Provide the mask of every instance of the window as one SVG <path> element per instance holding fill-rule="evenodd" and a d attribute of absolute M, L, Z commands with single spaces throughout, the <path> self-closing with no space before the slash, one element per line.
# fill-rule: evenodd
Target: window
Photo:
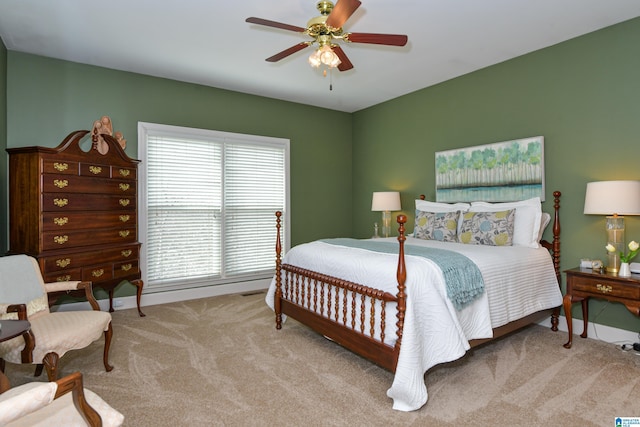
<path fill-rule="evenodd" d="M 287 225 L 289 158 L 289 140 L 145 123 L 139 123 L 140 190 L 139 219 L 142 247 L 141 266 L 146 289 L 150 291 L 177 289 L 266 278 L 272 276 L 275 265 L 275 211 L 282 210 Z M 288 242 L 288 234 L 283 227 L 283 240 Z"/>

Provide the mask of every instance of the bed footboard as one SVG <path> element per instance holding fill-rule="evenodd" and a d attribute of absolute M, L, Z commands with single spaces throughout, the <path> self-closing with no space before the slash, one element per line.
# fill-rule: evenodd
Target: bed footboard
<path fill-rule="evenodd" d="M 282 263 L 281 231 L 281 213 L 277 211 L 276 272 L 276 285 L 274 306 L 276 318 L 276 328 L 281 329 L 283 313 L 310 327 L 331 340 L 389 370 L 395 372 L 401 342 L 406 304 L 405 284 L 406 276 L 404 257 L 405 228 L 406 216 L 402 215 L 398 216 L 400 248 L 397 273 L 398 291 L 396 295 L 369 287 L 291 265 Z M 386 336 L 387 324 L 395 321 L 395 327 L 388 328 L 396 332 L 395 341 Z M 391 303 L 395 306 L 396 319 L 387 319 L 387 311 Z"/>

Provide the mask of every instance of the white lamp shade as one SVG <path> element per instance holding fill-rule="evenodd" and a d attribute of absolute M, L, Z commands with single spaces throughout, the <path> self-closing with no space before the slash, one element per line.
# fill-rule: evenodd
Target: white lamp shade
<path fill-rule="evenodd" d="M 640 215 L 640 181 L 621 180 L 619 181 L 607 181 L 591 182 L 587 184 L 584 208 L 584 214 L 613 215 Z"/>
<path fill-rule="evenodd" d="M 401 210 L 400 193 L 398 192 L 374 192 L 373 194 L 371 211 L 397 211 Z"/>

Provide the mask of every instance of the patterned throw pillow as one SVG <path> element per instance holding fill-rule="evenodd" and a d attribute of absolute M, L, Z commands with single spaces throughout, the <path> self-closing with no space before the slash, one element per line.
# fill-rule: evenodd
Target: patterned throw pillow
<path fill-rule="evenodd" d="M 414 237 L 427 240 L 436 240 L 446 242 L 457 242 L 457 226 L 461 211 L 436 213 L 416 210 L 415 226 L 414 231 Z"/>
<path fill-rule="evenodd" d="M 495 212 L 467 212 L 463 214 L 463 220 L 461 230 L 459 237 L 459 242 L 469 244 L 499 246 L 511 246 L 513 241 L 513 234 L 515 214 L 515 209 Z"/>

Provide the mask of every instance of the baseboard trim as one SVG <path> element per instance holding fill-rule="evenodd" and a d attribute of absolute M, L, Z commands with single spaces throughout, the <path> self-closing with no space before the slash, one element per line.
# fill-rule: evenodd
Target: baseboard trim
<path fill-rule="evenodd" d="M 189 300 L 225 295 L 251 292 L 264 291 L 270 286 L 271 279 L 258 280 L 228 284 L 208 286 L 180 290 L 176 290 L 143 294 L 141 300 L 142 311 L 144 312 L 144 307 L 149 306 Z M 136 296 L 128 296 L 124 297 L 114 298 L 114 311 L 137 308 L 136 300 Z M 53 306 L 51 311 L 67 311 L 85 309 L 91 309 L 90 305 L 86 302 L 78 302 Z M 101 309 L 105 311 L 109 309 L 109 303 L 108 299 L 102 299 L 97 301 Z"/>
<path fill-rule="evenodd" d="M 626 344 L 639 342 L 638 332 L 630 331 L 596 323 L 588 322 L 587 331 L 588 338 L 597 340 L 613 344 Z M 583 319 L 572 319 L 573 332 L 574 336 L 573 342 L 575 345 L 583 330 Z M 566 317 L 560 315 L 558 329 L 563 332 L 568 332 Z M 549 327 L 551 327 L 551 322 L 549 318 L 538 324 Z"/>

